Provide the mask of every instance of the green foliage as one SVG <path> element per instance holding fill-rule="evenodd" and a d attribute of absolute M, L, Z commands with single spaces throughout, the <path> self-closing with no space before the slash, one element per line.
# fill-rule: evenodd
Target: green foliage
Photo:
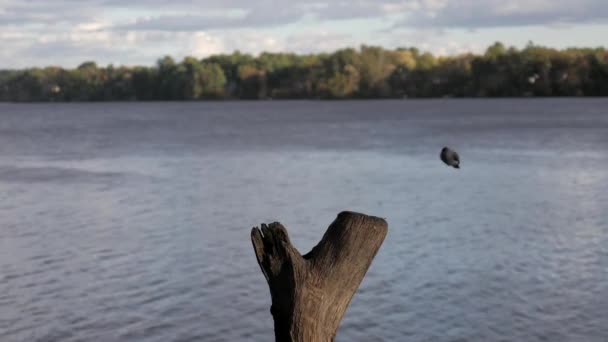
<path fill-rule="evenodd" d="M 0 101 L 100 101 L 225 99 L 314 98 L 460 97 L 553 96 L 608 96 L 608 51 L 602 48 L 590 48 L 555 50 L 530 43 L 521 50 L 496 42 L 481 55 L 466 54 L 448 57 L 439 57 L 411 48 L 385 49 L 376 46 L 342 49 L 330 54 L 300 55 L 289 53 L 263 53 L 256 57 L 238 52 L 213 56 L 200 60 L 190 56 L 179 62 L 168 56 L 162 58 L 152 67 L 102 67 L 88 60 L 73 70 L 53 67 L 18 70 L 0 70 Z"/>

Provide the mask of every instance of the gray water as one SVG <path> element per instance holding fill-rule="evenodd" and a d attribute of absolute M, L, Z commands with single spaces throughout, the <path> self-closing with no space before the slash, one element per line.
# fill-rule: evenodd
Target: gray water
<path fill-rule="evenodd" d="M 278 220 L 288 228 L 293 242 L 304 253 L 314 246 L 340 210 L 352 210 L 387 218 L 390 232 L 347 312 L 338 333 L 337 341 L 608 341 L 608 99 L 537 100 L 438 100 L 430 101 L 65 104 L 0 105 L 0 341 L 271 341 L 273 337 L 269 290 L 255 260 L 249 236 L 251 226 Z M 450 169 L 440 162 L 438 154 L 445 144 L 461 153 L 462 170 Z"/>

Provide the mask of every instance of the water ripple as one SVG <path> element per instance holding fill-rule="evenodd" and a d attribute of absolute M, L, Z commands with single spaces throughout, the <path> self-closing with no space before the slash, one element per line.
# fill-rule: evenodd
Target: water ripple
<path fill-rule="evenodd" d="M 303 253 L 314 246 L 338 211 L 348 208 L 388 218 L 391 231 L 345 315 L 336 341 L 565 341 L 605 342 L 608 337 L 608 224 L 604 219 L 608 201 L 608 142 L 606 135 L 605 101 L 519 102 L 512 108 L 498 107 L 499 101 L 379 102 L 244 104 L 114 104 L 49 107 L 47 114 L 38 107 L 9 105 L 1 115 L 15 120 L 0 120 L 0 137 L 0 340 L 4 342 L 39 341 L 272 341 L 273 322 L 269 312 L 270 294 L 252 252 L 248 236 L 251 226 L 278 219 L 288 227 L 292 240 Z M 466 166 L 457 174 L 439 164 L 436 148 L 448 142 L 462 151 Z M 71 131 L 69 136 L 42 134 L 47 123 Z M 84 108 L 104 111 L 103 116 L 82 114 Z M 263 127 L 273 134 L 258 134 Z M 537 114 L 551 108 L 551 115 Z"/>

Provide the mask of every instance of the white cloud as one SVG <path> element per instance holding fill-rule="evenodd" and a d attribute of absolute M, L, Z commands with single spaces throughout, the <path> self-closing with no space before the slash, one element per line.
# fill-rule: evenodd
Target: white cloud
<path fill-rule="evenodd" d="M 2 0 L 0 4 L 0 26 L 11 23 L 24 27 L 30 25 L 46 25 L 51 26 L 63 23 L 87 22 L 103 13 L 107 19 L 112 21 L 113 26 L 129 30 L 199 31 L 214 29 L 268 27 L 295 23 L 306 17 L 312 17 L 323 21 L 362 18 L 384 18 L 388 15 L 403 15 L 403 25 L 479 27 L 531 24 L 542 24 L 559 21 L 585 22 L 608 19 L 608 3 L 604 0 L 491 0 L 318 0 L 283 1 L 263 0 L 254 1 L 244 0 L 174 0 L 170 2 L 163 0 L 130 0 L 127 5 L 123 0 L 81 0 L 77 2 L 69 0 L 30 0 L 26 2 L 19 0 Z M 124 13 L 136 14 L 124 19 Z"/>
<path fill-rule="evenodd" d="M 484 51 L 486 47 L 477 44 L 471 43 L 463 43 L 454 41 L 450 41 L 441 45 L 437 44 L 427 47 L 428 50 L 434 54 L 440 56 L 444 56 L 457 55 L 471 52 L 476 53 L 480 53 Z"/>
<path fill-rule="evenodd" d="M 225 44 L 225 52 L 229 52 L 237 50 L 244 52 L 255 54 L 258 54 L 265 51 L 270 52 L 275 52 L 286 51 L 285 46 L 282 40 L 274 35 L 268 32 L 253 30 L 243 30 L 245 31 L 233 32 L 221 35 L 221 36 Z"/>
<path fill-rule="evenodd" d="M 474 42 L 453 39 L 451 34 L 457 30 L 485 30 L 533 25 L 553 28 L 594 23 L 608 23 L 608 3 L 604 0 L 455 0 L 304 0 L 297 1 L 259 0 L 129 0 L 0 0 L 0 40 L 3 46 L 0 55 L 0 68 L 55 64 L 74 66 L 85 59 L 95 59 L 100 63 L 151 64 L 160 56 L 168 54 L 178 57 L 189 54 L 202 57 L 211 54 L 236 50 L 252 53 L 273 51 L 319 52 L 363 44 L 394 46 L 417 46 L 437 52 L 451 54 L 468 48 L 473 49 Z"/>
<path fill-rule="evenodd" d="M 223 42 L 219 38 L 215 37 L 203 32 L 199 32 L 194 34 L 191 40 L 189 52 L 192 53 L 186 53 L 198 57 L 204 57 L 225 52 L 226 50 Z"/>
<path fill-rule="evenodd" d="M 314 30 L 305 32 L 292 35 L 287 38 L 287 46 L 289 51 L 294 51 L 299 53 L 322 52 L 329 52 L 350 46 L 355 46 L 361 43 L 354 40 L 352 35 L 327 31 L 325 30 Z"/>

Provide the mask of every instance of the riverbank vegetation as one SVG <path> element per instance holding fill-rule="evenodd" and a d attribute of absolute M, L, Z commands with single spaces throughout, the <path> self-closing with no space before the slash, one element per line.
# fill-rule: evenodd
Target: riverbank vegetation
<path fill-rule="evenodd" d="M 387 49 L 371 46 L 343 49 L 330 53 L 301 55 L 290 53 L 263 53 L 257 56 L 237 52 L 199 59 L 188 57 L 178 62 L 170 57 L 161 58 L 154 66 L 99 66 L 93 62 L 86 62 L 74 69 L 55 67 L 0 71 L 0 101 L 123 101 L 227 99 L 309 99 L 463 97 L 580 96 L 608 96 L 608 50 L 601 48 L 573 48 L 560 50 L 529 44 L 524 49 L 510 48 L 496 42 L 482 54 L 465 54 L 454 56 L 436 56 L 411 48 Z"/>

